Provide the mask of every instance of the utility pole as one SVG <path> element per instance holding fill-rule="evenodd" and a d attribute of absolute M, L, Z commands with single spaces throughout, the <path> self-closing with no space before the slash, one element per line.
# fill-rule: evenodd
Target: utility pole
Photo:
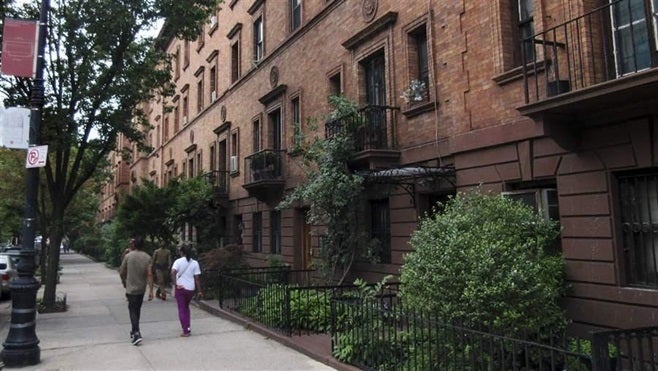
<path fill-rule="evenodd" d="M 34 244 L 35 236 L 38 199 L 39 167 L 27 169 L 26 198 L 24 216 L 22 227 L 22 242 L 18 267 L 18 277 L 11 282 L 12 309 L 10 329 L 0 354 L 6 367 L 20 367 L 38 364 L 40 360 L 39 340 L 36 335 L 36 315 L 37 311 L 36 298 L 40 284 L 35 278 L 35 248 Z M 47 21 L 50 7 L 50 0 L 42 0 L 40 12 L 36 70 L 30 101 L 32 111 L 30 121 L 29 146 L 38 145 L 44 100 L 44 86 L 43 75 L 45 55 Z"/>

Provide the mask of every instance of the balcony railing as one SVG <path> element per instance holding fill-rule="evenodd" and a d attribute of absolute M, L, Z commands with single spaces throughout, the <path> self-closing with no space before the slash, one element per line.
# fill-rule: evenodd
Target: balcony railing
<path fill-rule="evenodd" d="M 245 162 L 246 174 L 245 183 L 248 184 L 264 181 L 281 180 L 283 179 L 283 173 L 282 169 L 283 165 L 282 160 L 282 155 L 283 151 L 267 149 L 255 153 L 246 157 Z"/>
<path fill-rule="evenodd" d="M 597 84 L 622 78 L 656 66 L 656 37 L 656 19 L 646 10 L 651 9 L 650 0 L 621 0 L 612 2 L 524 40 L 522 50 L 532 50 L 532 60 L 528 60 L 528 53 L 523 53 L 523 76 L 525 84 L 525 102 L 531 103 L 562 94 L 590 87 Z"/>
<path fill-rule="evenodd" d="M 325 124 L 325 134 L 326 138 L 331 138 L 337 135 L 349 133 L 356 139 L 355 148 L 357 152 L 369 150 L 394 150 L 396 146 L 394 132 L 394 127 L 397 113 L 400 108 L 385 106 L 367 106 L 360 109 L 355 113 L 330 121 Z"/>
<path fill-rule="evenodd" d="M 228 194 L 228 187 L 229 171 L 224 171 L 216 170 L 214 171 L 210 171 L 203 174 L 200 176 L 203 178 L 215 189 L 216 193 L 221 194 Z"/>

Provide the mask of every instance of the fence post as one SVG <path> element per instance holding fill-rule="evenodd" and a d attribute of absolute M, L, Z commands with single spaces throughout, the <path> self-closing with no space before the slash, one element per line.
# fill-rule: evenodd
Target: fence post
<path fill-rule="evenodd" d="M 606 333 L 594 333 L 592 341 L 592 371 L 611 371 L 610 367 L 610 363 L 608 351 L 608 341 Z"/>
<path fill-rule="evenodd" d="M 218 292 L 219 307 L 223 309 L 223 303 L 224 287 L 224 283 L 222 270 L 220 269 L 218 272 L 219 278 L 218 276 L 219 282 L 218 286 L 219 294 Z"/>
<path fill-rule="evenodd" d="M 290 299 L 291 298 L 290 291 L 291 289 L 289 285 L 285 285 L 285 290 L 283 307 L 285 322 L 284 320 L 285 331 L 288 336 L 292 336 L 291 314 L 291 310 Z"/>

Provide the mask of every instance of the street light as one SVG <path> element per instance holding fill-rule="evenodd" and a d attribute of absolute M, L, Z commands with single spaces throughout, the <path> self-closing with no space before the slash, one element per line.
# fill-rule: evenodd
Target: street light
<path fill-rule="evenodd" d="M 13 280 L 11 286 L 12 308 L 10 329 L 0 355 L 5 366 L 12 367 L 18 367 L 34 365 L 40 362 L 40 355 L 39 340 L 36 335 L 36 296 L 40 283 L 34 278 L 35 268 L 35 249 L 34 244 L 35 236 L 38 195 L 39 175 L 39 168 L 27 168 L 25 213 L 22 226 L 22 243 L 18 268 L 18 277 Z M 40 13 L 36 71 L 30 100 L 32 111 L 30 123 L 29 145 L 38 145 L 44 99 L 44 85 L 43 76 L 47 21 L 50 4 L 50 0 L 42 0 Z"/>

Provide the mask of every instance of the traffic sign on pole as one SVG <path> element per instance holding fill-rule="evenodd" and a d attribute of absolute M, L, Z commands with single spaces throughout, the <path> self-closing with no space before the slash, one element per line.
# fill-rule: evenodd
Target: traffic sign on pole
<path fill-rule="evenodd" d="M 31 168 L 44 167 L 46 163 L 47 157 L 48 147 L 46 144 L 41 146 L 34 146 L 29 148 L 27 152 L 26 161 L 26 168 Z"/>

